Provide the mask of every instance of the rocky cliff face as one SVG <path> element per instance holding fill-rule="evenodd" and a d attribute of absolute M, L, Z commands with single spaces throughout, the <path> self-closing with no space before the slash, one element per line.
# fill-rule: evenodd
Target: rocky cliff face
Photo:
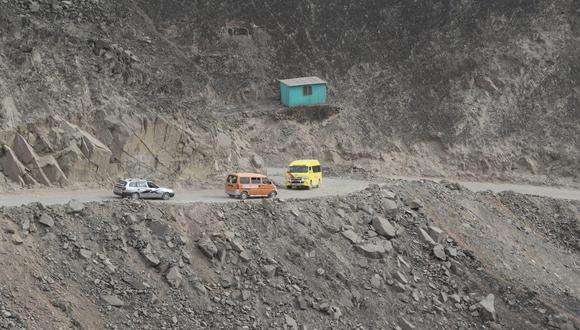
<path fill-rule="evenodd" d="M 271 1 L 267 3 L 224 1 L 218 3 L 169 1 L 13 1 L 0 3 L 0 97 L 3 137 L 18 133 L 34 148 L 27 125 L 44 121 L 48 116 L 57 115 L 98 139 L 111 153 L 107 167 L 121 174 L 171 173 L 170 177 L 188 177 L 185 164 L 193 164 L 197 176 L 223 172 L 228 167 L 246 167 L 254 153 L 262 156 L 267 163 L 280 164 L 292 157 L 314 156 L 334 165 L 362 167 L 382 173 L 431 174 L 468 174 L 490 176 L 536 175 L 573 178 L 578 176 L 580 124 L 578 70 L 578 3 L 574 1 L 402 1 L 353 3 L 348 1 Z M 340 114 L 321 121 L 272 120 L 269 116 L 255 114 L 276 110 L 276 78 L 317 75 L 330 82 L 332 104 L 341 109 Z M 159 121 L 168 122 L 176 134 L 159 145 L 172 147 L 164 152 L 139 141 L 141 132 L 159 141 L 150 125 Z M 14 139 L 2 139 L 3 145 L 12 146 Z M 210 152 L 217 146 L 224 154 Z M 87 176 L 74 170 L 72 176 Z M 82 142 L 75 141 L 82 154 Z"/>

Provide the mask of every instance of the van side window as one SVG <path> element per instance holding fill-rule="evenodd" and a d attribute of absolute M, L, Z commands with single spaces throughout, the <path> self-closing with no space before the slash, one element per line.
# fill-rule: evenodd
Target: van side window
<path fill-rule="evenodd" d="M 259 184 L 261 183 L 261 179 L 258 177 L 252 177 L 251 179 L 251 183 L 254 184 Z"/>
<path fill-rule="evenodd" d="M 243 184 L 249 184 L 250 182 L 250 178 L 246 177 L 243 177 L 239 178 L 240 183 Z"/>
<path fill-rule="evenodd" d="M 271 180 L 268 178 L 262 178 L 262 183 L 265 184 L 272 184 Z"/>
<path fill-rule="evenodd" d="M 314 173 L 318 173 L 321 172 L 321 166 L 319 165 L 317 166 L 313 166 L 313 171 Z"/>

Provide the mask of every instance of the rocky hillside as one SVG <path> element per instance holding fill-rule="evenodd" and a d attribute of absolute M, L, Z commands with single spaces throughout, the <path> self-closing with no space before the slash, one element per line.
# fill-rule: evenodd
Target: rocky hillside
<path fill-rule="evenodd" d="M 2 163 L 4 182 L 44 183 L 46 177 L 51 184 L 79 180 L 100 181 L 119 175 L 151 175 L 181 181 L 222 173 L 231 168 L 259 168 L 262 164 L 279 165 L 293 157 L 316 156 L 333 167 L 360 168 L 379 173 L 505 177 L 525 176 L 534 180 L 553 182 L 559 178 L 578 179 L 580 126 L 578 70 L 578 3 L 574 1 L 365 1 L 270 1 L 266 4 L 249 1 L 205 1 L 103 0 L 37 1 L 0 1 L 0 80 Z M 330 82 L 331 102 L 340 114 L 321 120 L 299 121 L 267 115 L 281 110 L 277 104 L 276 79 L 315 74 Z M 24 139 L 35 152 L 34 158 L 17 150 Z M 69 132 L 70 123 L 85 133 Z"/>
<path fill-rule="evenodd" d="M 550 234 L 548 218 L 534 211 L 532 204 L 545 208 L 559 207 L 563 202 L 515 195 L 497 196 L 462 192 L 457 185 L 392 183 L 383 187 L 376 186 L 352 195 L 305 201 L 265 200 L 261 202 L 179 205 L 132 201 L 83 204 L 73 201 L 65 206 L 33 205 L 0 209 L 0 328 L 151 329 L 367 329 L 575 329 L 579 324 L 578 253 L 567 254 L 557 245 L 569 239 Z M 520 250 L 512 250 L 512 241 L 504 241 L 493 233 L 497 219 L 511 219 L 508 225 L 496 229 L 521 241 Z M 568 209 L 560 215 L 578 230 L 580 205 L 567 203 Z M 448 218 L 438 218 L 431 207 L 436 203 L 445 203 Z M 536 226 L 524 223 L 530 214 L 537 214 Z M 470 209 L 473 219 L 462 215 Z"/>

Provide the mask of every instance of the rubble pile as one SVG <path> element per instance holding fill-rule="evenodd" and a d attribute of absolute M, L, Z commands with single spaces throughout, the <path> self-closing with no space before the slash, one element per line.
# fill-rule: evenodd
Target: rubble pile
<path fill-rule="evenodd" d="M 482 265 L 472 252 L 463 249 L 454 238 L 431 222 L 423 212 L 424 203 L 419 200 L 407 200 L 389 188 L 375 185 L 364 191 L 346 196 L 300 201 L 269 200 L 218 204 L 175 205 L 131 200 L 85 204 L 74 201 L 64 206 L 33 205 L 0 209 L 0 280 L 6 284 L 0 293 L 0 328 L 24 327 L 37 328 L 50 324 L 54 327 L 168 329 L 172 328 L 283 329 L 328 329 L 519 328 L 523 319 L 528 329 L 541 328 L 551 324 L 574 327 L 573 319 L 531 298 L 520 303 L 542 309 L 543 318 L 504 301 L 519 290 L 482 272 Z M 5 258 L 9 250 L 13 257 Z"/>

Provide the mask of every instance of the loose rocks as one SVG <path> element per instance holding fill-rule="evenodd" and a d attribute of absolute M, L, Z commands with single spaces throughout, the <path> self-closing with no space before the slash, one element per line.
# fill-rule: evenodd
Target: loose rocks
<path fill-rule="evenodd" d="M 361 237 L 352 230 L 350 229 L 347 230 L 342 232 L 341 234 L 348 240 L 353 244 L 358 244 L 362 242 L 362 241 Z"/>
<path fill-rule="evenodd" d="M 54 221 L 52 217 L 46 214 L 42 214 L 39 219 L 38 222 L 43 225 L 49 227 L 53 227 L 54 225 Z"/>
<path fill-rule="evenodd" d="M 166 276 L 167 281 L 170 285 L 171 287 L 175 288 L 179 288 L 181 285 L 183 278 L 177 266 L 173 266 L 169 271 Z"/>
<path fill-rule="evenodd" d="M 205 236 L 198 242 L 198 246 L 207 257 L 212 258 L 216 256 L 218 252 L 218 250 L 216 246 L 210 238 L 206 236 Z"/>
<path fill-rule="evenodd" d="M 118 296 L 114 295 L 102 295 L 101 298 L 104 301 L 109 305 L 115 307 L 120 307 L 124 306 L 124 303 Z"/>
<path fill-rule="evenodd" d="M 438 244 L 437 245 L 433 247 L 433 253 L 435 256 L 437 258 L 443 261 L 444 261 L 447 259 L 446 254 L 442 245 Z"/>
<path fill-rule="evenodd" d="M 494 303 L 495 298 L 493 294 L 488 294 L 484 299 L 479 302 L 479 304 L 481 307 L 481 314 L 484 320 L 491 321 L 495 321 L 496 319 L 496 314 L 495 310 Z"/>
<path fill-rule="evenodd" d="M 384 246 L 379 244 L 367 243 L 369 244 L 359 245 L 355 245 L 355 250 L 365 256 L 369 258 L 379 259 L 383 257 L 383 255 L 387 252 Z"/>
<path fill-rule="evenodd" d="M 394 226 L 387 220 L 384 218 L 380 217 L 376 217 L 372 219 L 372 224 L 375 229 L 376 232 L 381 235 L 388 238 L 394 238 L 396 235 L 396 230 Z"/>
<path fill-rule="evenodd" d="M 84 204 L 78 201 L 73 199 L 68 203 L 66 207 L 67 213 L 72 214 L 74 214 L 82 212 L 84 208 Z"/>

